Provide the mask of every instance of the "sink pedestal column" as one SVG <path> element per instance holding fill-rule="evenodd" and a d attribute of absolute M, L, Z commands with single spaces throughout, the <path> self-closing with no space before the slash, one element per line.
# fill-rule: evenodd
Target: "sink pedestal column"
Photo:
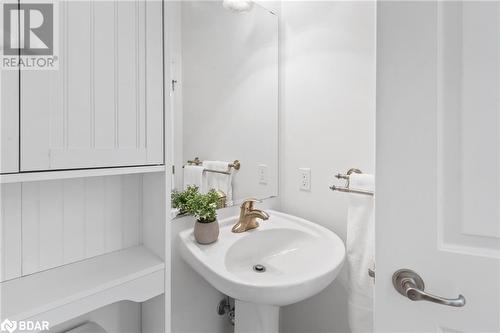
<path fill-rule="evenodd" d="M 279 306 L 258 304 L 237 300 L 235 300 L 235 333 L 254 333 L 258 332 L 273 333 L 279 333 Z"/>

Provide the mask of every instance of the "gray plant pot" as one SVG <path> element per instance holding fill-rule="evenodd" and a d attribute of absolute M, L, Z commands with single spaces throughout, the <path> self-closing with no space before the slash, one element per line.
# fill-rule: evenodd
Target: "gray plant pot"
<path fill-rule="evenodd" d="M 218 239 L 219 231 L 219 224 L 217 218 L 215 221 L 207 223 L 203 223 L 196 221 L 194 228 L 194 235 L 197 242 L 201 244 L 209 244 L 214 242 Z"/>

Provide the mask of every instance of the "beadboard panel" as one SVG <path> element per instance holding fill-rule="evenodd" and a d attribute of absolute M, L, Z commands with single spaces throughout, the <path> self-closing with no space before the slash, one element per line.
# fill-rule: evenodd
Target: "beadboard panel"
<path fill-rule="evenodd" d="M 2 184 L 1 187 L 0 201 L 1 205 L 1 246 L 1 274 L 0 278 L 2 281 L 21 276 L 21 258 L 22 254 L 21 247 L 21 184 Z"/>
<path fill-rule="evenodd" d="M 122 175 L 114 176 L 30 182 L 19 184 L 2 184 L 2 281 L 29 274 L 140 244 L 142 237 L 141 233 L 142 225 L 142 175 Z"/>
<path fill-rule="evenodd" d="M 142 239 L 142 224 L 137 223 L 137 221 L 142 221 L 143 211 L 142 213 L 143 207 L 141 200 L 143 195 L 141 190 L 143 178 L 132 175 L 123 175 L 122 192 L 128 194 L 122 197 L 122 241 L 122 247 L 124 248 L 137 245 Z"/>
<path fill-rule="evenodd" d="M 163 93 L 162 48 L 163 42 L 161 1 L 63 1 L 59 3 L 59 60 L 59 71 L 25 71 L 21 73 L 21 171 L 28 171 L 159 164 L 163 164 Z"/>
<path fill-rule="evenodd" d="M 71 179 L 63 182 L 64 202 L 63 213 L 64 229 L 64 233 L 63 237 L 64 241 L 64 245 L 63 262 L 73 262 L 85 257 L 86 251 L 86 242 L 84 237 L 86 229 L 86 216 L 85 205 L 86 191 L 81 189 L 85 189 L 86 183 L 88 179 L 82 178 L 78 179 Z"/>
<path fill-rule="evenodd" d="M 12 70 L 2 70 L 0 77 L 0 148 L 0 173 L 14 173 L 19 171 L 19 85 L 19 72 Z"/>

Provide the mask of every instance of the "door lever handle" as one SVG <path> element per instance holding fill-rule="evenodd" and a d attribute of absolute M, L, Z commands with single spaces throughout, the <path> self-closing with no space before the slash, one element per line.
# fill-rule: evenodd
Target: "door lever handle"
<path fill-rule="evenodd" d="M 464 296 L 460 294 L 457 299 L 450 299 L 444 298 L 427 293 L 424 291 L 425 287 L 423 280 L 416 272 L 408 269 L 402 269 L 395 272 L 392 278 L 395 289 L 402 295 L 413 301 L 417 301 L 424 300 L 444 305 L 456 307 L 462 307 L 465 305 L 466 301 Z"/>

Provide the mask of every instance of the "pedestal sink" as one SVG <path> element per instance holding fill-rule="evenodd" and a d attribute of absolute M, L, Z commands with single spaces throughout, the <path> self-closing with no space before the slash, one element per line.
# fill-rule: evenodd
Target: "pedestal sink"
<path fill-rule="evenodd" d="M 252 332 L 279 333 L 279 307 L 301 301 L 321 291 L 335 279 L 342 266 L 345 256 L 345 248 L 342 240 L 332 231 L 306 220 L 276 211 L 268 210 L 270 216 L 269 220 L 260 223 L 260 227 L 240 234 L 232 233 L 230 228 L 237 222 L 237 216 L 220 221 L 220 233 L 218 241 L 209 245 L 201 245 L 195 241 L 192 228 L 179 233 L 179 244 L 181 256 L 190 266 L 218 290 L 234 298 L 236 310 L 235 333 Z"/>

